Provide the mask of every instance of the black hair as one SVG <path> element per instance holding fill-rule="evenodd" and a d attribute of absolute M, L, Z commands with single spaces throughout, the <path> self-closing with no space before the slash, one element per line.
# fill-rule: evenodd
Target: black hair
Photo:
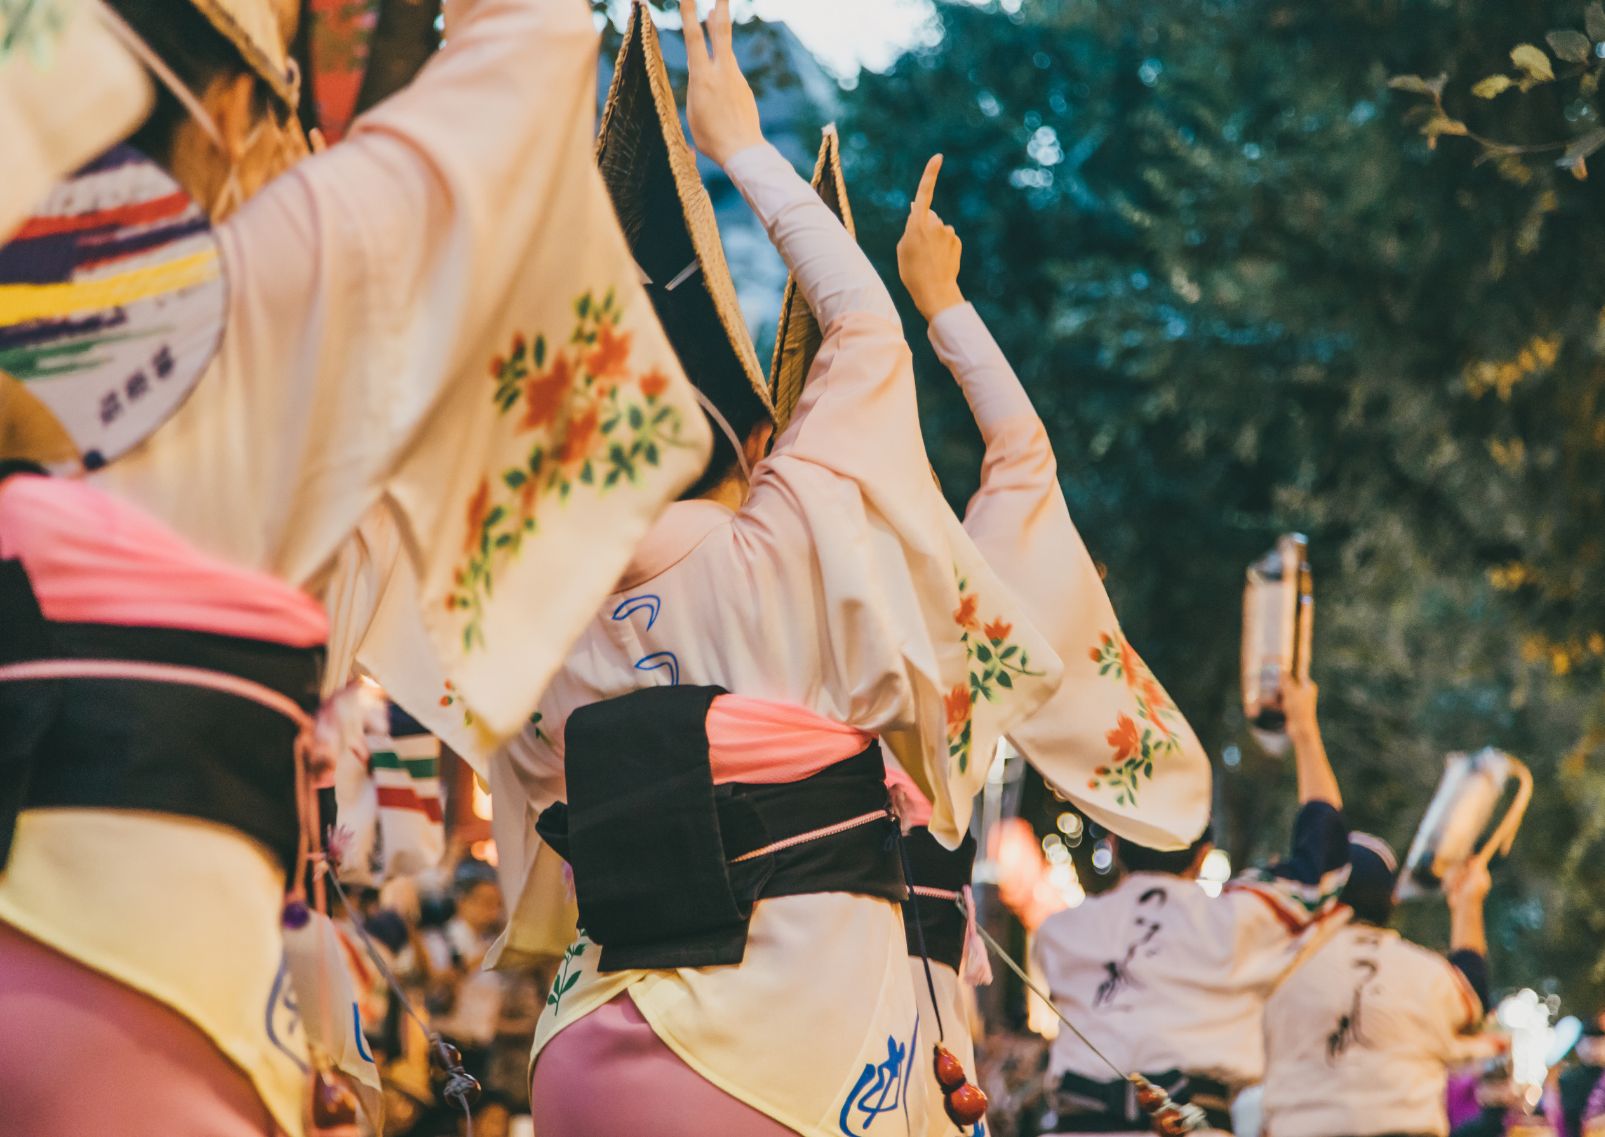
<path fill-rule="evenodd" d="M 498 885 L 498 877 L 495 868 L 486 862 L 471 857 L 463 860 L 454 872 L 453 889 L 460 896 L 465 896 L 480 884 Z"/>
<path fill-rule="evenodd" d="M 257 113 L 267 114 L 273 96 L 265 83 L 251 70 L 235 46 L 188 0 L 108 0 L 111 6 L 193 94 L 200 98 L 214 82 L 247 73 L 253 77 Z M 162 165 L 171 165 L 177 131 L 191 115 L 178 98 L 161 83 L 156 81 L 152 111 L 127 142 Z"/>
<path fill-rule="evenodd" d="M 733 471 L 738 468 L 738 458 L 723 430 L 704 412 L 713 436 L 713 445 L 708 464 L 696 480 L 680 496 L 679 500 L 689 500 L 702 497 L 730 476 Z"/>
<path fill-rule="evenodd" d="M 722 428 L 704 410 L 713 438 L 713 446 L 707 466 L 697 480 L 681 494 L 679 500 L 690 500 L 704 496 L 739 469 L 740 458 Z M 771 424 L 767 417 L 750 416 L 739 421 L 735 416 L 730 416 L 731 427 L 744 442 L 760 426 Z"/>
<path fill-rule="evenodd" d="M 1339 902 L 1353 908 L 1355 921 L 1382 927 L 1388 926 L 1393 912 L 1397 870 L 1375 849 L 1366 844 L 1351 840 L 1349 847 L 1350 876 L 1339 896 Z"/>
<path fill-rule="evenodd" d="M 1130 872 L 1151 872 L 1178 875 L 1187 871 L 1192 867 L 1200 851 L 1213 842 L 1212 826 L 1206 826 L 1202 834 L 1191 844 L 1184 849 L 1173 851 L 1161 851 L 1123 839 L 1117 843 L 1117 853 L 1120 863 Z"/>

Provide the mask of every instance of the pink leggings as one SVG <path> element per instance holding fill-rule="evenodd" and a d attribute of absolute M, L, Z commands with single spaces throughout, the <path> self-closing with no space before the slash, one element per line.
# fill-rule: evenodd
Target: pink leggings
<path fill-rule="evenodd" d="M 280 1133 L 247 1077 L 221 1054 L 197 1027 L 164 1005 L 75 962 L 0 922 L 0 1134 L 10 1137 L 269 1137 Z"/>
<path fill-rule="evenodd" d="M 787 1137 L 795 1132 L 720 1090 L 685 1064 L 655 1035 L 628 995 L 623 993 L 555 1036 L 543 1049 L 534 1070 L 531 1103 L 537 1137 L 711 1137 Z"/>

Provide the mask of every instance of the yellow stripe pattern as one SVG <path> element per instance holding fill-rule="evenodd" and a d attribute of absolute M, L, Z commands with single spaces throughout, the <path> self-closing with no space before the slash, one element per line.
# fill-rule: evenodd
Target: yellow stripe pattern
<path fill-rule="evenodd" d="M 126 305 L 158 295 L 203 284 L 216 277 L 220 271 L 217 250 L 208 248 L 183 258 L 100 279 L 69 283 L 0 285 L 0 325 L 11 325 L 41 320 L 54 320 Z"/>

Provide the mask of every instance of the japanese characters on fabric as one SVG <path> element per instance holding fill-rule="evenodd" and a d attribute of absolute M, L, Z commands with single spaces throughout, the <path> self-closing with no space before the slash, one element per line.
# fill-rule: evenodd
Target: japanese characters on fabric
<path fill-rule="evenodd" d="M 133 130 L 150 109 L 153 91 L 142 67 L 99 22 L 100 0 L 0 0 L 0 138 L 5 142 L 5 169 L 0 181 L 0 241 L 5 241 L 56 180 Z"/>
<path fill-rule="evenodd" d="M 131 147 L 118 144 L 57 185 L 0 251 L 0 456 L 25 458 L 65 473 L 97 469 L 141 443 L 183 404 L 217 352 L 225 321 L 225 279 L 217 242 L 206 214 L 161 167 Z"/>

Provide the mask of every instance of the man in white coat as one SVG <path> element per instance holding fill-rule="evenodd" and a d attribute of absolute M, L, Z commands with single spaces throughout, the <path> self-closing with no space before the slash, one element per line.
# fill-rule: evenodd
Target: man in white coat
<path fill-rule="evenodd" d="M 1348 846 L 1340 792 L 1316 727 L 1314 686 L 1293 686 L 1287 700 L 1301 802 L 1288 858 L 1268 869 L 1246 872 L 1213 899 L 1196 884 L 1202 862 L 1213 846 L 1208 832 L 1186 850 L 1166 854 L 1124 841 L 1118 849 L 1125 876 L 1114 888 L 1047 919 L 1038 931 L 1033 952 L 1059 1009 L 1089 1037 L 1097 1053 L 1068 1031 L 1056 1040 L 1048 1063 L 1058 1133 L 1140 1131 L 1149 1125 L 1122 1074 L 1140 1072 L 1178 1101 L 1202 1107 L 1214 1129 L 1230 1130 L 1229 1105 L 1238 1090 L 1260 1080 L 1265 1070 L 1262 1017 L 1267 997 L 1334 922 L 1337 896 L 1347 876 Z"/>

